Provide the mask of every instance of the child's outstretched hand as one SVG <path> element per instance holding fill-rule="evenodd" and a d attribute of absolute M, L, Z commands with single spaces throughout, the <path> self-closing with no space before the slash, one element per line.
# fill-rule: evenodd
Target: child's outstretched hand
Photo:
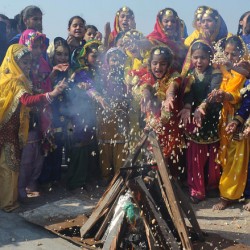
<path fill-rule="evenodd" d="M 149 90 L 148 89 L 144 89 L 142 95 L 143 95 L 140 102 L 141 110 L 143 113 L 147 113 L 145 112 L 149 111 L 151 105 L 151 101 L 150 101 L 152 97 L 152 96 Z"/>
<path fill-rule="evenodd" d="M 201 127 L 202 123 L 202 119 L 205 114 L 205 111 L 203 107 L 199 106 L 198 106 L 195 111 L 194 114 L 193 118 L 193 122 L 197 127 Z"/>
<path fill-rule="evenodd" d="M 169 93 L 166 97 L 166 99 L 162 102 L 162 106 L 165 108 L 166 112 L 170 112 L 173 108 L 174 110 L 174 95 L 170 94 Z"/>
<path fill-rule="evenodd" d="M 178 117 L 180 117 L 180 124 L 185 126 L 189 123 L 191 122 L 191 109 L 187 108 L 183 108 L 178 114 Z"/>

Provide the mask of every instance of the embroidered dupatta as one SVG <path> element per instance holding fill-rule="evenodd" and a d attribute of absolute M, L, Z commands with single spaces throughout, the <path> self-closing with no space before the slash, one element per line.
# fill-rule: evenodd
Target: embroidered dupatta
<path fill-rule="evenodd" d="M 28 54 L 27 47 L 19 44 L 14 44 L 9 47 L 7 51 L 6 55 L 0 68 L 0 128 L 9 121 L 12 116 L 20 104 L 19 99 L 24 93 L 32 93 L 32 84 L 30 80 L 25 76 L 20 68 L 16 62 L 15 57 L 21 58 L 26 52 Z M 21 104 L 20 118 L 20 122 L 19 135 L 20 142 L 24 143 L 27 139 L 29 126 L 29 108 Z"/>

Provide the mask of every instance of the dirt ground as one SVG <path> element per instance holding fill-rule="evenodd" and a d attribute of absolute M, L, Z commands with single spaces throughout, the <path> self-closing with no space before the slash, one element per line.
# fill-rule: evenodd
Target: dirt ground
<path fill-rule="evenodd" d="M 196 213 L 196 217 L 202 230 L 206 234 L 206 239 L 204 243 L 196 242 L 193 243 L 195 249 L 205 249 L 203 250 L 216 249 L 218 250 L 223 249 L 250 249 L 250 212 L 243 210 L 242 206 L 245 203 L 239 203 L 232 206 L 223 211 L 213 211 L 212 207 L 218 200 L 218 198 L 210 198 L 196 205 L 191 205 Z M 93 206 L 98 200 L 106 189 L 98 186 L 90 186 L 88 190 L 79 189 L 73 193 L 69 191 L 60 185 L 51 188 L 45 189 L 41 192 L 41 196 L 36 198 L 32 198 L 32 202 L 28 204 L 25 204 L 14 212 L 22 214 L 27 211 L 29 211 L 50 203 L 73 196 L 79 199 L 92 201 Z"/>

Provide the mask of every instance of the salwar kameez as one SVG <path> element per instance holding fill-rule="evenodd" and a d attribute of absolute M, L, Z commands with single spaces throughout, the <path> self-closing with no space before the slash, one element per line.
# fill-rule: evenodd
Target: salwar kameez
<path fill-rule="evenodd" d="M 233 96 L 233 101 L 223 101 L 223 108 L 221 114 L 221 118 L 219 126 L 220 144 L 219 155 L 217 161 L 221 165 L 222 169 L 222 175 L 220 181 L 219 188 L 221 197 L 225 199 L 232 200 L 236 200 L 240 198 L 243 194 L 246 184 L 247 173 L 249 154 L 249 138 L 236 138 L 226 132 L 226 127 L 229 122 L 233 119 L 235 112 L 239 106 L 241 100 L 240 91 L 244 84 L 246 79 L 244 76 L 235 71 L 231 70 L 231 72 L 224 71 L 223 74 L 223 83 L 222 81 L 221 89 Z"/>

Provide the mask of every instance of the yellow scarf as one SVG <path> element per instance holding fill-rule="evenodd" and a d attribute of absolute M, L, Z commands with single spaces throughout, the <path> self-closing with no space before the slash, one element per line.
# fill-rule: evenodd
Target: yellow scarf
<path fill-rule="evenodd" d="M 0 128 L 9 121 L 12 116 L 16 110 L 20 102 L 19 99 L 24 93 L 32 93 L 32 85 L 30 80 L 26 78 L 16 61 L 17 60 L 27 53 L 29 53 L 27 47 L 23 45 L 15 44 L 9 47 L 7 51 L 4 59 L 0 68 Z M 25 143 L 28 134 L 29 122 L 29 109 L 22 104 L 20 112 L 20 119 L 19 138 L 21 143 Z"/>

